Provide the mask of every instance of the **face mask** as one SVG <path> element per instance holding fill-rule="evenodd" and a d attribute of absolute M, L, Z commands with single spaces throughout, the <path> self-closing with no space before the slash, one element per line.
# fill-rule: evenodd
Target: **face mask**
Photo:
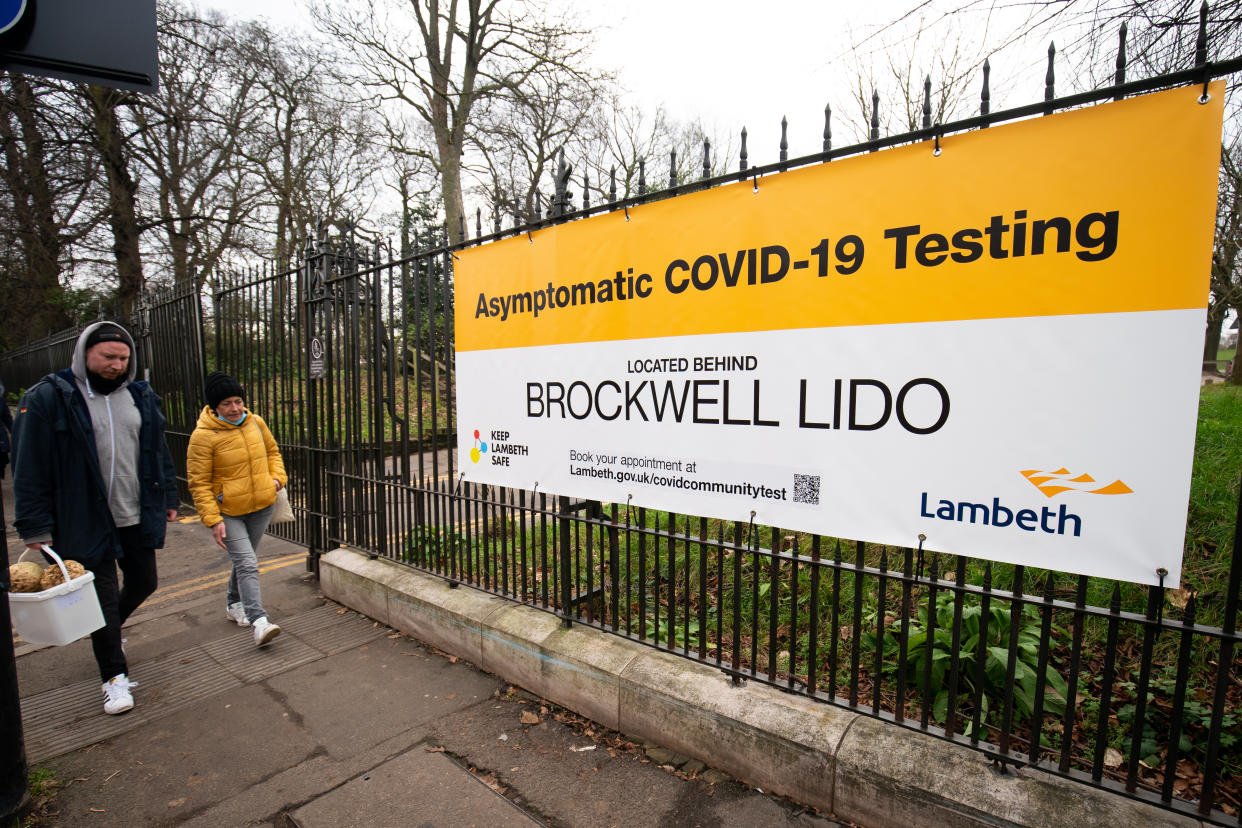
<path fill-rule="evenodd" d="M 91 388 L 96 392 L 104 395 L 108 395 L 124 384 L 128 377 L 126 373 L 114 379 L 108 379 L 94 372 L 87 369 L 86 373 L 88 382 Z"/>
<path fill-rule="evenodd" d="M 217 418 L 223 421 L 232 425 L 237 426 L 244 422 L 247 412 L 243 411 L 241 417 L 235 421 L 233 420 L 229 420 L 217 414 Z"/>

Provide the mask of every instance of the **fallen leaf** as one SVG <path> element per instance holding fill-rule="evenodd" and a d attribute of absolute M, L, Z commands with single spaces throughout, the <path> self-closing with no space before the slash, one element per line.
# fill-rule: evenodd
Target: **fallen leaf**
<path fill-rule="evenodd" d="M 173 808 L 179 807 L 186 802 L 186 798 L 178 798 L 168 802 L 168 807 Z"/>
<path fill-rule="evenodd" d="M 487 776 L 479 777 L 483 783 L 496 792 L 503 795 L 505 791 L 505 787 L 499 783 L 494 774 L 488 774 Z"/>
<path fill-rule="evenodd" d="M 1123 763 L 1124 759 L 1123 755 L 1117 750 L 1111 747 L 1106 750 L 1104 758 L 1104 766 L 1112 768 L 1118 767 Z"/>
<path fill-rule="evenodd" d="M 531 725 L 539 724 L 541 720 L 538 715 L 529 711 L 523 711 L 521 715 L 521 720 L 522 724 Z"/>
<path fill-rule="evenodd" d="M 442 747 L 429 747 L 424 749 L 427 753 L 444 753 L 446 748 Z"/>
<path fill-rule="evenodd" d="M 1170 604 L 1177 609 L 1181 610 L 1185 609 L 1190 598 L 1195 597 L 1197 593 L 1195 590 L 1184 588 L 1175 589 L 1166 591 L 1168 598 Z"/>

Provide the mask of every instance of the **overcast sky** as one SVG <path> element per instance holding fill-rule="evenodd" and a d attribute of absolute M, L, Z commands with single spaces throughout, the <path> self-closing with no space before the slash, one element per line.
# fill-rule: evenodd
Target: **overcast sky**
<path fill-rule="evenodd" d="M 790 120 L 791 157 L 820 151 L 824 106 L 831 103 L 834 113 L 834 142 L 839 146 L 847 142 L 848 134 L 841 120 L 851 105 L 848 90 L 857 70 L 850 44 L 862 42 L 879 27 L 926 3 L 909 0 L 870 0 L 858 3 L 806 0 L 632 0 L 605 4 L 594 0 L 548 0 L 568 8 L 583 27 L 596 31 L 595 63 L 616 72 L 620 83 L 648 110 L 663 103 L 671 116 L 679 120 L 700 119 L 708 130 L 735 137 L 744 125 L 748 130 L 752 164 L 776 161 L 782 115 Z M 310 26 L 301 0 L 199 0 L 241 20 L 262 17 L 279 26 Z M 1022 68 L 994 63 L 993 86 L 1004 87 L 1005 72 L 1031 74 L 1029 66 L 1039 62 L 1043 52 L 1035 50 Z M 978 14 L 963 22 L 975 56 L 981 53 L 985 20 Z M 900 42 L 900 33 L 889 31 L 869 41 L 877 49 Z M 1018 99 L 1000 102 L 1008 107 L 1033 102 L 1030 83 Z"/>

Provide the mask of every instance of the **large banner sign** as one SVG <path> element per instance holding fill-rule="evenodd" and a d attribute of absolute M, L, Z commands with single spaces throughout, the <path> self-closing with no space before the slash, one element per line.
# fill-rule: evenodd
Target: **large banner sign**
<path fill-rule="evenodd" d="M 1201 104 L 1202 87 L 1184 88 L 944 138 L 938 155 L 929 142 L 798 169 L 581 220 L 460 252 L 455 270 L 459 467 L 468 480 L 904 546 L 1151 584 L 1178 586 L 1190 482 L 1216 198 L 1224 87 L 1218 82 Z"/>

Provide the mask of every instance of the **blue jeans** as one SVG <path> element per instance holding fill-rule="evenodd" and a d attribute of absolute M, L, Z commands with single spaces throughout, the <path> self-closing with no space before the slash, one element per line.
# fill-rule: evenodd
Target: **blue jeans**
<path fill-rule="evenodd" d="M 256 550 L 272 517 L 273 506 L 241 516 L 222 515 L 225 526 L 225 546 L 232 562 L 232 569 L 229 580 L 227 598 L 228 605 L 241 601 L 248 621 L 252 622 L 267 615 L 261 601 Z"/>

